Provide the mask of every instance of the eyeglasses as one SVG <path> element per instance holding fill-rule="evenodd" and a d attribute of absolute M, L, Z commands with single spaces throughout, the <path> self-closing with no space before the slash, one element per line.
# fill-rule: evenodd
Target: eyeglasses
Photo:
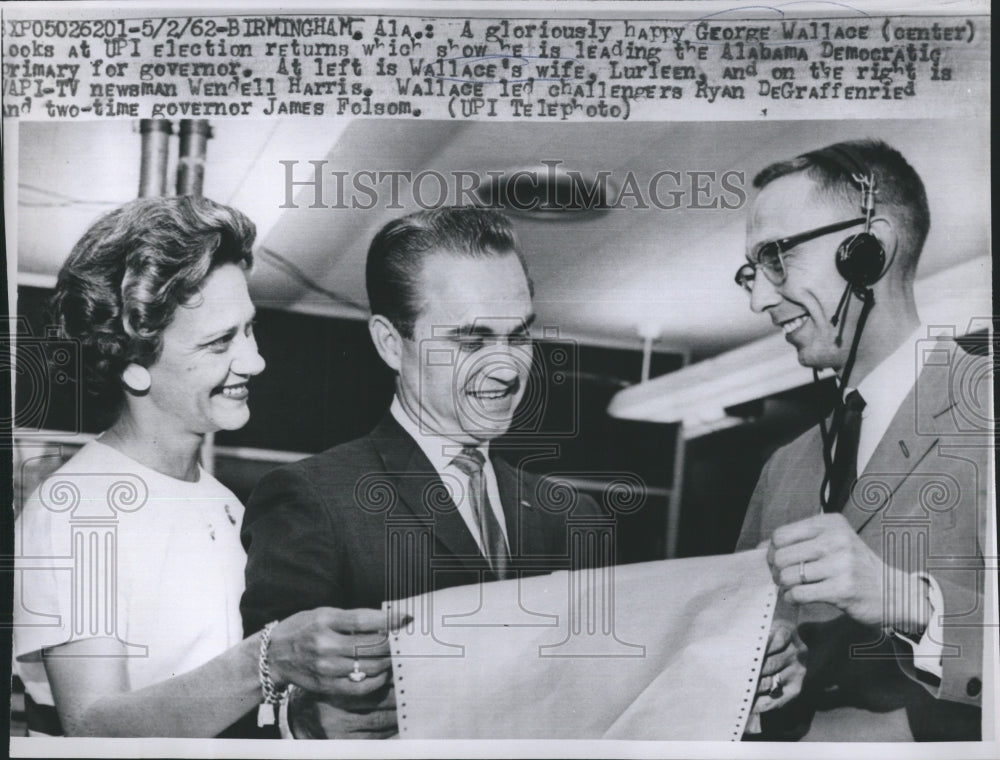
<path fill-rule="evenodd" d="M 839 222 L 777 240 L 764 243 L 759 246 L 753 256 L 754 263 L 743 264 L 737 271 L 734 282 L 748 292 L 752 294 L 757 268 L 761 269 L 768 280 L 775 286 L 783 285 L 787 276 L 782 254 L 801 244 L 822 236 L 849 228 L 865 222 L 867 217 L 860 217 L 851 220 Z"/>

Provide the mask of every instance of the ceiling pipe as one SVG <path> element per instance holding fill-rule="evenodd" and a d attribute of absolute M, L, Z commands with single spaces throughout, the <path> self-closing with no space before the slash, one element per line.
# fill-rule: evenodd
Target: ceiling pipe
<path fill-rule="evenodd" d="M 207 142 L 212 136 L 212 130 L 208 120 L 181 120 L 179 130 L 180 144 L 176 187 L 177 195 L 186 196 L 202 196 L 203 190 Z"/>
<path fill-rule="evenodd" d="M 212 130 L 208 120 L 181 120 L 179 127 L 179 147 L 176 190 L 178 196 L 202 197 L 203 193 L 205 166 L 208 140 L 212 137 Z M 210 432 L 205 436 L 201 448 L 201 460 L 203 468 L 210 474 L 215 474 L 216 450 L 214 433 Z"/>
<path fill-rule="evenodd" d="M 138 197 L 143 198 L 164 196 L 167 190 L 167 168 L 169 149 L 169 139 L 173 131 L 171 121 L 163 119 L 142 119 L 140 123 L 141 145 L 141 159 Z"/>

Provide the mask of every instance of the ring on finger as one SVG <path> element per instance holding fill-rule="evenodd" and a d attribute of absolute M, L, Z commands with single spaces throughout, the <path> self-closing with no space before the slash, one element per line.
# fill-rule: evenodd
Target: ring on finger
<path fill-rule="evenodd" d="M 804 569 L 805 565 L 805 560 L 799 562 L 799 581 L 802 586 L 808 582 L 806 578 Z"/>
<path fill-rule="evenodd" d="M 361 669 L 359 660 L 354 660 L 353 667 L 353 671 L 348 674 L 348 679 L 355 683 L 359 683 L 363 681 L 367 678 L 367 674 Z"/>
<path fill-rule="evenodd" d="M 775 674 L 772 679 L 772 684 L 768 694 L 772 698 L 779 698 L 783 692 L 783 686 L 780 674 Z"/>

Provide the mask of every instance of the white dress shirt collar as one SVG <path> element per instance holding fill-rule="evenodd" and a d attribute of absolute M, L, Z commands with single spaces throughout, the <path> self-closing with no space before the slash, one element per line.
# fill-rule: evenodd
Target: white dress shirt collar
<path fill-rule="evenodd" d="M 390 412 L 394 418 L 407 433 L 411 436 L 427 457 L 438 472 L 443 473 L 447 467 L 451 466 L 453 458 L 460 453 L 465 444 L 459 443 L 448 438 L 422 429 L 419 423 L 414 420 L 405 410 L 398 396 L 394 396 L 390 408 Z M 484 456 L 485 461 L 489 463 L 489 442 L 476 446 Z"/>
<path fill-rule="evenodd" d="M 459 513 L 482 552 L 483 548 L 477 519 L 469 500 L 452 488 L 455 479 L 459 478 L 462 483 L 467 483 L 467 476 L 452 462 L 466 444 L 456 442 L 446 437 L 421 430 L 420 425 L 407 414 L 398 396 L 394 396 L 389 410 L 393 417 L 422 450 L 451 494 Z M 510 542 L 495 470 L 489 457 L 489 442 L 475 446 L 484 456 L 483 473 L 489 505 L 500 527 L 509 548 Z"/>

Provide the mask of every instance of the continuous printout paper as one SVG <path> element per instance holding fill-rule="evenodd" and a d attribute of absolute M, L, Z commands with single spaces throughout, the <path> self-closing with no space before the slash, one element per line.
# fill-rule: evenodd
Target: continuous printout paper
<path fill-rule="evenodd" d="M 748 717 L 769 632 L 776 594 L 762 549 L 739 554 L 644 563 L 458 587 L 392 603 L 395 612 L 414 615 L 414 622 L 392 637 L 393 664 L 401 739 L 552 739 L 739 740 Z"/>

